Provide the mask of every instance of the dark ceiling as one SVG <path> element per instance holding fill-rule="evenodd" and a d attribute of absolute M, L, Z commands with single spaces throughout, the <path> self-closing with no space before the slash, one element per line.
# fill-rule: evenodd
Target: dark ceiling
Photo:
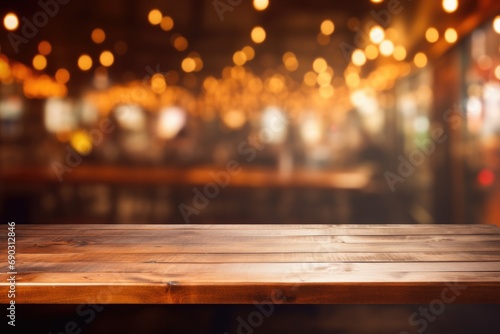
<path fill-rule="evenodd" d="M 0 41 L 1 51 L 11 58 L 29 65 L 37 51 L 39 41 L 46 40 L 52 44 L 52 52 L 48 57 L 47 73 L 53 75 L 58 68 L 63 67 L 71 71 L 70 92 L 91 81 L 93 71 L 83 72 L 78 70 L 77 61 L 80 54 L 87 53 L 95 59 L 105 49 L 112 50 L 118 41 L 127 43 L 128 51 L 122 55 L 115 55 L 115 62 L 109 70 L 110 79 L 115 82 L 133 79 L 140 79 L 148 75 L 148 68 L 159 69 L 163 72 L 174 70 L 182 73 L 180 65 L 183 58 L 191 52 L 199 52 L 205 66 L 198 76 L 214 75 L 218 77 L 223 68 L 232 64 L 232 54 L 246 45 L 253 45 L 256 49 L 256 58 L 246 65 L 257 73 L 279 66 L 283 52 L 294 51 L 299 59 L 300 66 L 295 75 L 299 77 L 309 70 L 313 59 L 319 56 L 325 57 L 333 64 L 335 71 L 340 70 L 348 64 L 340 49 L 343 42 L 354 46 L 357 29 L 365 29 L 374 18 L 373 12 L 387 11 L 393 0 L 386 0 L 378 5 L 366 0 L 334 1 L 330 0 L 271 0 L 268 9 L 260 13 L 254 9 L 251 0 L 219 0 L 225 3 L 240 3 L 224 13 L 222 22 L 214 6 L 215 0 L 179 0 L 175 1 L 141 0 L 69 0 L 68 4 L 60 4 L 57 13 L 25 44 L 21 44 L 16 55 L 7 38 L 7 33 L 4 29 Z M 442 52 L 446 46 L 430 45 L 425 43 L 424 31 L 432 25 L 443 31 L 446 27 L 456 27 L 461 36 L 469 30 L 468 25 L 498 13 L 500 0 L 461 0 L 457 13 L 445 14 L 441 7 L 441 1 L 431 0 L 400 0 L 399 13 L 391 16 L 391 25 L 398 33 L 398 43 L 406 47 L 410 55 L 417 51 Z M 31 21 L 36 13 L 42 10 L 38 1 L 2 1 L 0 13 L 2 17 L 10 10 Z M 172 16 L 175 26 L 170 32 L 148 23 L 148 12 L 157 7 L 164 15 Z M 320 46 L 316 40 L 321 22 L 326 19 L 335 21 L 335 30 L 328 45 Z M 257 25 L 263 26 L 267 32 L 267 40 L 262 44 L 254 45 L 250 37 L 250 30 Z M 170 43 L 173 34 L 181 34 L 187 38 L 190 47 L 180 53 Z M 93 28 L 102 28 L 106 33 L 106 40 L 97 46 L 90 38 Z M 478 12 L 479 18 L 470 19 Z M 57 0 L 41 0 L 48 3 Z"/>

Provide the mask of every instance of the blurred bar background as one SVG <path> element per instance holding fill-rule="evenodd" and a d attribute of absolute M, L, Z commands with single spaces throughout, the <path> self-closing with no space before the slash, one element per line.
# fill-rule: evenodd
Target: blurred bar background
<path fill-rule="evenodd" d="M 0 41 L 0 208 L 3 221 L 22 223 L 436 223 L 500 223 L 500 42 L 500 2 L 494 0 L 428 1 L 389 0 L 313 1 L 236 1 L 155 1 L 44 0 L 3 2 L 0 6 L 2 22 Z"/>

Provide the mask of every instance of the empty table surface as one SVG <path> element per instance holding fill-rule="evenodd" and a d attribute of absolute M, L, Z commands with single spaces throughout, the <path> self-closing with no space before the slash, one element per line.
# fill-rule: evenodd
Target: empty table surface
<path fill-rule="evenodd" d="M 16 303 L 292 303 L 500 303 L 500 228 L 487 225 L 119 225 L 16 225 Z M 3 225 L 6 233 L 0 233 L 1 250 L 5 257 L 0 283 L 2 290 L 0 303 L 8 303 L 9 271 L 7 264 L 7 226 Z"/>

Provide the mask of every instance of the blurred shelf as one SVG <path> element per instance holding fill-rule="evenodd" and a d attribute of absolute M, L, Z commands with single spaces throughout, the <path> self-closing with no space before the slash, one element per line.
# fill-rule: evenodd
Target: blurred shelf
<path fill-rule="evenodd" d="M 368 186 L 372 174 L 365 168 L 361 169 L 337 170 L 297 170 L 289 172 L 281 172 L 277 170 L 250 168 L 244 168 L 231 174 L 223 167 L 214 166 L 194 168 L 161 168 L 157 167 L 145 168 L 140 168 L 109 166 L 81 166 L 63 174 L 61 182 L 53 168 L 31 167 L 3 168 L 0 172 L 0 182 L 6 185 L 52 183 L 88 183 L 172 185 L 204 185 L 215 182 L 221 187 L 248 187 L 252 188 L 267 187 L 300 187 L 346 189 L 362 189 Z"/>

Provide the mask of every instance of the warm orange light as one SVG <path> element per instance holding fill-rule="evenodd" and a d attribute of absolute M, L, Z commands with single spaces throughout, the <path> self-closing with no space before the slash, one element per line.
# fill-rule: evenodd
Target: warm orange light
<path fill-rule="evenodd" d="M 366 62 L 366 57 L 365 53 L 361 50 L 360 49 L 356 49 L 352 54 L 352 55 L 351 59 L 353 64 L 357 66 L 363 66 Z"/>
<path fill-rule="evenodd" d="M 114 57 L 112 53 L 111 52 L 107 50 L 102 52 L 99 59 L 102 66 L 108 67 L 112 65 L 114 61 Z"/>
<path fill-rule="evenodd" d="M 268 82 L 268 87 L 270 91 L 276 94 L 282 92 L 285 87 L 285 84 L 283 78 L 279 76 L 274 76 L 270 78 Z"/>
<path fill-rule="evenodd" d="M 258 11 L 262 11 L 266 9 L 267 8 L 269 4 L 269 0 L 253 0 L 253 4 L 254 8 Z"/>
<path fill-rule="evenodd" d="M 157 25 L 160 24 L 163 18 L 163 16 L 160 10 L 156 9 L 154 9 L 150 11 L 148 15 L 148 19 L 149 23 L 153 25 Z"/>
<path fill-rule="evenodd" d="M 323 58 L 316 58 L 313 62 L 313 68 L 316 73 L 319 73 L 324 71 L 327 69 L 328 65 L 325 59 Z"/>
<path fill-rule="evenodd" d="M 47 55 L 51 53 L 52 48 L 50 43 L 46 41 L 41 41 L 38 45 L 38 49 L 39 53 L 46 56 Z"/>
<path fill-rule="evenodd" d="M 304 83 L 309 86 L 315 86 L 317 79 L 317 75 L 315 72 L 309 71 L 304 76 Z"/>
<path fill-rule="evenodd" d="M 358 74 L 354 72 L 351 72 L 347 74 L 345 78 L 346 84 L 351 88 L 356 88 L 358 87 L 360 83 L 360 79 Z"/>
<path fill-rule="evenodd" d="M 294 53 L 290 52 L 286 52 L 283 56 L 282 59 L 285 66 L 288 71 L 296 71 L 299 65 L 298 61 Z"/>
<path fill-rule="evenodd" d="M 394 50 L 393 56 L 395 60 L 401 61 L 405 59 L 407 55 L 407 51 L 406 50 L 404 47 L 399 45 L 400 46 L 396 46 Z"/>
<path fill-rule="evenodd" d="M 245 54 L 248 61 L 252 60 L 254 58 L 255 54 L 255 53 L 254 49 L 250 46 L 244 46 L 242 50 Z"/>
<path fill-rule="evenodd" d="M 445 12 L 450 13 L 454 12 L 457 10 L 458 6 L 458 0 L 443 0 L 442 2 L 442 6 Z"/>
<path fill-rule="evenodd" d="M 378 50 L 378 49 L 375 45 L 371 44 L 365 48 L 365 52 L 366 58 L 372 60 L 377 58 L 379 53 Z"/>
<path fill-rule="evenodd" d="M 420 53 L 415 54 L 414 59 L 414 63 L 417 67 L 422 68 L 426 66 L 427 64 L 427 56 L 422 52 L 418 52 Z"/>
<path fill-rule="evenodd" d="M 203 61 L 200 56 L 199 54 L 195 53 L 191 53 L 189 56 L 194 60 L 196 65 L 195 66 L 195 72 L 198 72 L 202 70 L 204 65 Z"/>
<path fill-rule="evenodd" d="M 43 55 L 39 54 L 33 58 L 33 67 L 38 70 L 42 70 L 46 68 L 47 64 L 47 60 L 46 59 Z"/>
<path fill-rule="evenodd" d="M 7 14 L 6 14 L 3 21 L 4 22 L 4 26 L 7 30 L 12 31 L 17 29 L 19 25 L 19 20 L 16 14 L 11 12 Z"/>
<path fill-rule="evenodd" d="M 266 32 L 263 27 L 258 26 L 256 27 L 254 27 L 251 33 L 251 38 L 254 43 L 259 44 L 263 42 L 266 38 Z"/>
<path fill-rule="evenodd" d="M 383 28 L 377 25 L 377 26 L 372 27 L 369 33 L 370 40 L 375 44 L 379 44 L 380 43 L 384 40 L 385 36 L 385 32 L 384 32 Z"/>
<path fill-rule="evenodd" d="M 493 22 L 493 27 L 496 33 L 500 34 L 500 15 L 498 16 L 496 16 Z"/>
<path fill-rule="evenodd" d="M 188 73 L 193 72 L 196 68 L 196 63 L 194 59 L 190 57 L 187 57 L 182 61 L 181 66 L 184 72 Z"/>
<path fill-rule="evenodd" d="M 97 28 L 93 30 L 91 34 L 91 38 L 94 43 L 98 44 L 103 43 L 106 37 L 105 32 L 101 29 L 99 28 Z"/>
<path fill-rule="evenodd" d="M 332 75 L 330 73 L 326 72 L 321 72 L 317 77 L 317 82 L 319 86 L 325 86 L 330 84 L 332 79 Z"/>
<path fill-rule="evenodd" d="M 334 93 L 334 88 L 330 85 L 324 85 L 319 88 L 319 93 L 322 98 L 327 99 L 332 97 Z M 321 134 L 321 132 L 319 130 L 316 134 L 316 136 L 320 136 Z"/>
<path fill-rule="evenodd" d="M 451 28 L 448 28 L 445 32 L 445 40 L 449 43 L 451 44 L 456 42 L 458 38 L 458 35 L 455 29 Z"/>
<path fill-rule="evenodd" d="M 394 50 L 394 44 L 389 40 L 384 40 L 380 45 L 380 53 L 385 56 L 389 56 L 393 54 Z"/>
<path fill-rule="evenodd" d="M 166 17 L 163 17 L 160 23 L 160 27 L 165 31 L 170 31 L 174 26 L 174 22 L 172 18 L 168 16 L 164 16 Z"/>
<path fill-rule="evenodd" d="M 55 76 L 56 81 L 62 84 L 64 84 L 68 82 L 70 78 L 70 74 L 66 69 L 62 68 L 61 68 L 56 71 Z"/>
<path fill-rule="evenodd" d="M 436 28 L 432 27 L 431 27 L 427 29 L 425 35 L 427 41 L 431 43 L 432 43 L 436 42 L 439 38 L 439 33 Z"/>
<path fill-rule="evenodd" d="M 71 136 L 70 143 L 73 148 L 80 154 L 85 156 L 89 154 L 92 150 L 92 142 L 90 136 L 86 133 L 82 131 L 77 131 Z"/>
<path fill-rule="evenodd" d="M 153 75 L 151 79 L 151 89 L 157 94 L 161 94 L 165 92 L 167 86 L 165 78 L 161 73 L 157 73 Z"/>
<path fill-rule="evenodd" d="M 174 38 L 173 43 L 174 48 L 179 51 L 183 51 L 187 49 L 188 47 L 188 42 L 186 38 L 182 36 L 178 36 Z"/>
<path fill-rule="evenodd" d="M 334 31 L 335 27 L 333 21 L 329 20 L 324 20 L 321 25 L 320 29 L 323 34 L 326 35 L 331 35 Z"/>
<path fill-rule="evenodd" d="M 243 51 L 238 51 L 233 54 L 233 60 L 234 64 L 240 66 L 244 65 L 247 60 L 246 55 Z"/>
<path fill-rule="evenodd" d="M 86 71 L 90 69 L 92 66 L 92 60 L 90 56 L 86 54 L 84 54 L 80 56 L 78 60 L 78 66 L 82 71 Z"/>

